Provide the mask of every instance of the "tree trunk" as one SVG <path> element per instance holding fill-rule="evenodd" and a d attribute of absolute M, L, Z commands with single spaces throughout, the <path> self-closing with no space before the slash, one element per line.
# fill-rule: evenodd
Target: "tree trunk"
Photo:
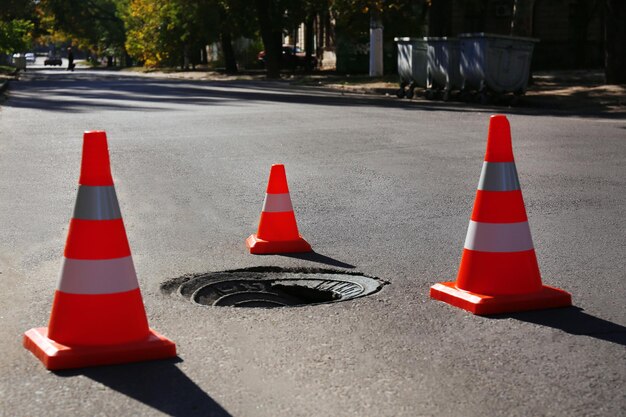
<path fill-rule="evenodd" d="M 262 39 L 264 44 L 265 56 L 266 76 L 269 78 L 280 78 L 280 66 L 282 54 L 282 29 L 280 20 L 282 17 L 282 12 L 271 11 L 277 7 L 271 0 L 255 0 L 258 21 Z"/>
<path fill-rule="evenodd" d="M 232 44 L 232 40 L 230 32 L 227 30 L 222 30 L 221 35 L 221 43 L 225 64 L 226 73 L 230 74 L 234 74 L 238 72 L 238 68 L 234 51 Z"/>
<path fill-rule="evenodd" d="M 308 16 L 305 22 L 305 38 L 304 42 L 305 44 L 306 60 L 306 64 L 305 68 L 307 72 L 311 72 L 314 69 L 312 63 L 313 59 L 312 58 L 314 50 L 314 19 L 312 15 Z"/>
<path fill-rule="evenodd" d="M 589 59 L 588 58 L 587 50 L 588 30 L 590 21 L 595 17 L 593 12 L 594 6 L 588 2 L 579 2 L 570 6 L 570 22 L 571 31 L 570 38 L 572 39 L 574 47 L 574 64 L 576 68 L 587 68 Z"/>
<path fill-rule="evenodd" d="M 189 69 L 190 60 L 189 59 L 189 45 L 184 43 L 183 47 L 182 66 L 182 70 L 186 70 L 185 71 Z"/>
<path fill-rule="evenodd" d="M 605 78 L 607 84 L 626 84 L 626 23 L 626 2 L 623 0 L 606 0 L 604 13 L 605 19 Z"/>
<path fill-rule="evenodd" d="M 124 54 L 127 68 L 133 66 L 133 60 L 132 58 L 124 48 Z"/>

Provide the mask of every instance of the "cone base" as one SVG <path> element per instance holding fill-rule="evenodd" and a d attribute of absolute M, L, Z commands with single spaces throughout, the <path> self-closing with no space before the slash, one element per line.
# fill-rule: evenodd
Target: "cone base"
<path fill-rule="evenodd" d="M 454 282 L 445 282 L 433 285 L 430 290 L 430 297 L 469 311 L 474 314 L 479 315 L 487 315 L 563 307 L 572 306 L 571 295 L 566 291 L 556 288 L 543 285 L 541 291 L 534 293 L 518 295 L 502 295 L 492 296 L 474 293 L 458 289 Z"/>
<path fill-rule="evenodd" d="M 148 337 L 142 341 L 118 345 L 90 346 L 68 346 L 55 342 L 47 337 L 48 328 L 32 328 L 24 334 L 23 344 L 25 348 L 32 352 L 44 365 L 48 370 L 56 370 L 135 362 L 169 358 L 176 356 L 176 347 L 175 343 L 151 329 Z"/>
<path fill-rule="evenodd" d="M 251 254 L 269 254 L 292 253 L 312 252 L 311 245 L 301 237 L 295 240 L 281 241 L 268 241 L 258 238 L 256 234 L 253 234 L 246 239 L 246 244 L 249 249 Z"/>

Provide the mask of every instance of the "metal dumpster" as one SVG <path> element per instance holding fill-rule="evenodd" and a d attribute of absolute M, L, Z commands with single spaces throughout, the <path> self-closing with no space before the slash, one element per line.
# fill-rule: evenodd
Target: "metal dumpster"
<path fill-rule="evenodd" d="M 500 95 L 504 93 L 524 94 L 526 91 L 534 46 L 539 39 L 480 33 L 459 34 L 461 51 L 460 70 L 463 80 L 463 91 L 475 90 L 479 92 L 481 101 L 487 101 L 489 95 Z"/>
<path fill-rule="evenodd" d="M 429 37 L 427 40 L 428 49 L 427 56 L 427 87 L 430 93 L 427 97 L 432 96 L 433 91 L 442 92 L 442 97 L 446 102 L 450 97 L 451 90 L 460 90 L 462 86 L 462 79 L 459 67 L 460 55 L 459 40 L 455 38 L 439 37 Z"/>
<path fill-rule="evenodd" d="M 398 53 L 397 62 L 398 72 L 400 80 L 400 88 L 397 93 L 397 97 L 401 97 L 413 98 L 415 87 L 426 87 L 426 73 L 427 49 L 426 38 L 411 38 L 407 37 L 399 38 L 393 38 L 397 44 L 397 49 Z M 404 89 L 408 86 L 408 89 Z"/>
<path fill-rule="evenodd" d="M 13 64 L 18 70 L 25 70 L 26 68 L 26 59 L 24 54 L 14 54 L 12 58 Z"/>

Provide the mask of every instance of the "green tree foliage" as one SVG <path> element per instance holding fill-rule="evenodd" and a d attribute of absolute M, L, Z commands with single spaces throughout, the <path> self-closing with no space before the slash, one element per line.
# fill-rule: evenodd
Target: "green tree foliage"
<path fill-rule="evenodd" d="M 38 1 L 32 0 L 2 0 L 0 7 L 0 21 L 7 22 L 16 19 L 35 21 Z"/>
<path fill-rule="evenodd" d="M 396 36 L 423 36 L 424 22 L 428 8 L 431 2 L 427 0 L 333 0 L 330 5 L 337 20 L 338 30 L 342 31 L 347 37 L 354 38 L 368 36 L 371 16 L 374 15 L 379 18 L 385 29 L 385 39 L 392 39 Z"/>
<path fill-rule="evenodd" d="M 9 54 L 15 52 L 23 52 L 30 49 L 37 26 L 38 18 L 35 1 L 27 0 L 3 0 L 0 9 L 0 53 L 4 53 Z"/>
<path fill-rule="evenodd" d="M 10 54 L 10 53 L 18 51 L 22 52 L 28 50 L 32 42 L 32 32 L 34 28 L 34 23 L 28 20 L 19 19 L 15 19 L 8 22 L 0 21 L 0 53 Z"/>
<path fill-rule="evenodd" d="M 334 0 L 331 5 L 331 9 L 336 21 L 338 69 L 349 72 L 363 72 L 367 70 L 369 60 L 368 55 L 369 32 L 372 19 L 383 25 L 384 63 L 385 72 L 394 72 L 397 61 L 394 54 L 394 37 L 418 37 L 426 35 L 425 30 L 425 21 L 431 1 L 424 0 Z"/>
<path fill-rule="evenodd" d="M 169 2 L 150 0 L 131 0 L 124 18 L 127 32 L 127 37 L 125 45 L 129 55 L 149 67 L 161 65 L 169 61 L 177 45 L 170 45 L 168 41 L 173 26 L 172 19 L 175 15 L 175 10 Z"/>
<path fill-rule="evenodd" d="M 121 17 L 121 12 L 125 7 L 127 0 L 41 0 L 40 5 L 46 16 L 46 21 L 50 34 L 57 37 L 63 37 L 71 39 L 73 43 L 83 48 L 88 48 L 102 55 L 124 55 L 125 32 L 124 23 Z"/>
<path fill-rule="evenodd" d="M 243 36 L 252 37 L 256 31 L 253 13 L 245 0 L 129 0 L 124 16 L 127 33 L 126 46 L 130 55 L 148 66 L 179 65 L 184 66 L 197 63 L 200 49 L 206 44 L 221 41 L 227 68 L 233 73 L 237 68 L 231 39 Z"/>
<path fill-rule="evenodd" d="M 150 67 L 165 65 L 178 65 L 185 66 L 185 57 L 194 57 L 209 37 L 210 29 L 216 26 L 217 16 L 205 1 L 181 0 L 131 0 L 124 16 L 127 32 L 126 48 L 131 56 Z M 192 59 L 192 64 L 196 63 L 197 59 Z"/>

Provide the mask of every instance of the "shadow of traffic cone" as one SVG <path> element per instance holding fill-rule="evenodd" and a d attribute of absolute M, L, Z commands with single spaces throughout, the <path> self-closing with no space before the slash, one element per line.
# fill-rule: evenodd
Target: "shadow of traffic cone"
<path fill-rule="evenodd" d="M 430 296 L 476 314 L 483 315 L 569 306 L 571 305 L 571 295 L 563 290 L 543 285 L 541 279 L 513 156 L 509 123 L 505 115 L 493 115 L 490 120 L 486 153 L 456 282 L 443 282 L 430 287 Z"/>
<path fill-rule="evenodd" d="M 299 234 L 288 188 L 284 164 L 274 164 L 271 168 L 265 199 L 260 219 L 257 233 L 248 237 L 246 242 L 251 254 L 270 254 L 287 253 L 308 252 L 312 251 L 311 247 Z"/>
<path fill-rule="evenodd" d="M 122 363 L 176 357 L 176 347 L 173 342 L 149 328 L 125 230 L 110 171 L 109 157 L 105 132 L 93 131 L 84 133 L 83 151 L 78 193 L 73 216 L 70 222 L 61 275 L 55 294 L 48 328 L 33 328 L 24 334 L 24 346 L 43 362 L 46 368 L 53 370 Z"/>

